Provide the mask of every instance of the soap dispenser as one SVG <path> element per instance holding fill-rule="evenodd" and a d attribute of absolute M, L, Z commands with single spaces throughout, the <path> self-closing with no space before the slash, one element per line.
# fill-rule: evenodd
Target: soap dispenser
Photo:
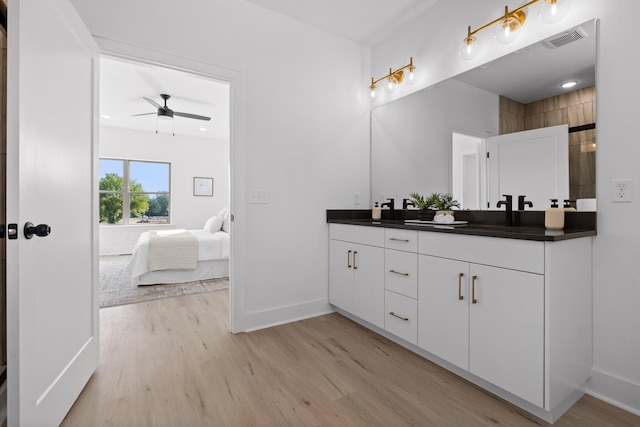
<path fill-rule="evenodd" d="M 558 199 L 551 199 L 551 207 L 545 210 L 545 228 L 551 230 L 562 230 L 564 227 L 564 217 L 565 209 L 558 206 Z"/>
<path fill-rule="evenodd" d="M 375 221 L 381 220 L 381 209 L 378 202 L 375 202 L 375 204 L 373 208 L 372 209 L 372 220 L 377 220 Z"/>
<path fill-rule="evenodd" d="M 563 208 L 565 212 L 573 212 L 577 210 L 571 206 L 570 201 L 569 199 L 564 199 Z"/>

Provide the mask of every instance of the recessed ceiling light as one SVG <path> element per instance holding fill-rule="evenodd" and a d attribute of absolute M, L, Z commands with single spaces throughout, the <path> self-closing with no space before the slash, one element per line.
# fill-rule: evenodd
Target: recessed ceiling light
<path fill-rule="evenodd" d="M 199 129 L 199 130 L 205 132 L 203 131 L 207 131 L 207 128 L 202 127 L 200 128 Z"/>
<path fill-rule="evenodd" d="M 104 114 L 100 116 L 105 119 L 109 119 L 112 117 L 109 115 Z"/>
<path fill-rule="evenodd" d="M 570 82 L 566 82 L 562 84 L 561 83 L 561 87 L 567 89 L 565 88 L 570 88 L 574 86 L 579 82 L 575 81 L 568 81 Z"/>

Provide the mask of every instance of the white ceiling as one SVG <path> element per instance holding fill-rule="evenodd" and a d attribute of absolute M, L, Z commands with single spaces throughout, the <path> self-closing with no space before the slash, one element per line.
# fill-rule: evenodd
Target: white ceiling
<path fill-rule="evenodd" d="M 382 40 L 384 36 L 392 32 L 419 13 L 433 6 L 438 0 L 305 0 L 246 0 L 252 3 L 273 11 L 287 16 L 333 34 L 370 46 Z"/>
<path fill-rule="evenodd" d="M 134 129 L 151 132 L 170 133 L 199 137 L 222 139 L 229 139 L 230 102 L 229 84 L 189 73 L 142 63 L 132 62 L 114 58 L 102 57 L 100 64 L 100 125 Z M 147 97 L 162 105 L 161 93 L 172 95 L 167 102 L 168 107 L 176 111 L 211 117 L 211 121 L 206 121 L 177 117 L 172 120 L 158 120 L 155 114 L 135 117 L 134 114 L 153 113 L 158 110 L 142 98 Z M 104 118 L 105 114 L 111 118 Z"/>

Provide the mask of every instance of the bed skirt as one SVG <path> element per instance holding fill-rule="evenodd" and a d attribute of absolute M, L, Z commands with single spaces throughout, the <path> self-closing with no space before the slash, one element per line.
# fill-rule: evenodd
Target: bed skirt
<path fill-rule="evenodd" d="M 146 285 L 179 283 L 225 277 L 229 277 L 229 260 L 217 260 L 199 261 L 195 270 L 167 270 L 151 271 L 134 278 L 134 285 Z"/>

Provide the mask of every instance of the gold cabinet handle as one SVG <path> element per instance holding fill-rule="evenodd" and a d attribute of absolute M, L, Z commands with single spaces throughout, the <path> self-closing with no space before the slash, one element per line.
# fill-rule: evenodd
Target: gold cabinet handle
<path fill-rule="evenodd" d="M 458 298 L 459 300 L 463 300 L 464 298 L 461 292 L 462 280 L 463 276 L 464 278 L 464 273 L 459 273 L 458 280 Z"/>
<path fill-rule="evenodd" d="M 477 276 L 475 275 L 473 275 L 472 278 L 472 304 L 476 304 L 477 302 L 477 300 L 475 298 L 475 281 L 477 280 Z"/>
<path fill-rule="evenodd" d="M 407 239 L 401 239 L 392 237 L 388 240 L 394 241 L 407 243 L 410 241 Z"/>
<path fill-rule="evenodd" d="M 409 321 L 409 318 L 398 316 L 400 315 L 397 315 L 393 312 L 389 312 L 389 315 L 393 316 L 404 321 Z"/>
<path fill-rule="evenodd" d="M 395 274 L 403 276 L 409 276 L 409 273 L 404 273 L 396 271 L 394 269 L 390 269 L 392 270 L 389 270 L 389 272 Z"/>
<path fill-rule="evenodd" d="M 351 261 L 351 256 L 352 250 L 348 250 L 348 255 L 347 259 L 348 259 L 347 263 L 348 268 L 352 268 Z"/>
<path fill-rule="evenodd" d="M 356 260 L 356 256 L 358 252 L 356 251 L 354 251 L 353 254 L 353 268 L 354 270 L 357 269 Z"/>

